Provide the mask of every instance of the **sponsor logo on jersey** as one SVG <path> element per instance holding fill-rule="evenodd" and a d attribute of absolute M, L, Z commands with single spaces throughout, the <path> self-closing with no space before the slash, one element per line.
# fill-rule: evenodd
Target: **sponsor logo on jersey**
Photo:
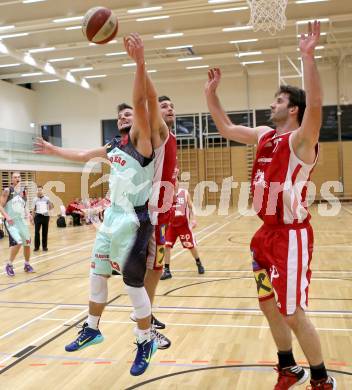
<path fill-rule="evenodd" d="M 112 163 L 116 163 L 122 166 L 125 166 L 126 164 L 126 160 L 125 160 L 120 156 L 116 155 L 118 156 L 113 156 L 109 158 L 110 162 Z"/>
<path fill-rule="evenodd" d="M 96 253 L 94 257 L 101 260 L 108 260 L 110 256 L 106 254 L 98 254 Z"/>

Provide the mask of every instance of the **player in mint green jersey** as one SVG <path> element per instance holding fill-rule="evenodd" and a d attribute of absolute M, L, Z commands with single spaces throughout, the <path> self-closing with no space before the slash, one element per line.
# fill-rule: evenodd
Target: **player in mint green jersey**
<path fill-rule="evenodd" d="M 20 173 L 16 172 L 11 175 L 11 183 L 10 187 L 5 189 L 1 195 L 0 200 L 0 212 L 5 219 L 5 227 L 9 235 L 10 251 L 10 257 L 5 266 L 5 271 L 9 277 L 15 276 L 13 263 L 18 252 L 22 245 L 25 258 L 24 271 L 28 273 L 35 272 L 29 262 L 30 258 L 30 249 L 31 239 L 28 225 L 33 222 L 32 216 L 26 211 L 26 195 L 24 190 L 21 186 L 21 177 Z"/>
<path fill-rule="evenodd" d="M 121 137 L 113 139 L 108 145 L 91 151 L 71 150 L 56 147 L 40 139 L 35 143 L 37 153 L 56 155 L 71 160 L 85 162 L 97 157 L 109 158 L 111 165 L 109 185 L 111 205 L 105 212 L 104 221 L 97 234 L 94 246 L 91 264 L 89 315 L 77 339 L 65 347 L 66 351 L 72 352 L 103 341 L 103 337 L 97 326 L 107 301 L 108 294 L 107 281 L 114 271 L 120 271 L 129 296 L 137 316 L 137 327 L 135 331 L 137 338 L 137 354 L 130 371 L 131 375 L 142 375 L 147 368 L 151 357 L 157 348 L 157 343 L 151 337 L 151 303 L 144 286 L 144 278 L 146 270 L 146 254 L 148 241 L 153 230 L 149 217 L 147 202 L 151 193 L 154 170 L 153 152 L 151 140 L 151 132 L 146 105 L 146 75 L 143 43 L 138 34 L 132 34 L 124 40 L 126 50 L 136 64 L 136 71 L 133 90 L 133 109 L 126 105 L 119 106 L 118 121 Z"/>

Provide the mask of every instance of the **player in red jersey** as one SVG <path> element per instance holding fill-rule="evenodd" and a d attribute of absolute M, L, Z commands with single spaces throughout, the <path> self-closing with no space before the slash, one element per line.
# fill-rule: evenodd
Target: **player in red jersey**
<path fill-rule="evenodd" d="M 189 192 L 185 189 L 179 188 L 179 182 L 177 178 L 175 186 L 175 192 L 176 198 L 172 208 L 170 221 L 166 233 L 165 256 L 165 260 L 164 271 L 161 277 L 161 280 L 169 279 L 173 276 L 170 271 L 170 258 L 171 250 L 179 236 L 183 248 L 190 250 L 197 266 L 199 274 L 204 274 L 205 270 L 200 260 L 199 254 L 198 252 L 196 239 L 192 230 L 196 225 L 196 221 L 194 217 L 193 204 Z"/>
<path fill-rule="evenodd" d="M 246 144 L 258 144 L 252 177 L 253 203 L 259 217 L 263 220 L 263 225 L 252 238 L 253 269 L 257 285 L 260 307 L 267 319 L 278 350 L 278 379 L 275 390 L 289 390 L 308 379 L 308 373 L 301 367 L 296 364 L 292 351 L 292 330 L 295 335 L 310 365 L 311 379 L 311 389 L 316 390 L 325 390 L 336 389 L 336 380 L 328 375 L 324 364 L 319 337 L 313 325 L 305 314 L 308 298 L 308 291 L 311 275 L 310 264 L 313 248 L 313 234 L 306 202 L 306 194 L 311 172 L 317 161 L 319 135 L 322 122 L 322 92 L 319 74 L 314 58 L 314 51 L 319 42 L 320 30 L 320 22 L 309 23 L 308 35 L 302 34 L 299 45 L 303 63 L 305 92 L 298 88 L 287 86 L 280 87 L 271 106 L 271 119 L 277 128 L 263 127 L 252 128 L 233 125 L 222 108 L 216 93 L 221 78 L 220 69 L 210 70 L 206 90 L 206 96 L 209 109 L 221 135 L 229 139 Z"/>

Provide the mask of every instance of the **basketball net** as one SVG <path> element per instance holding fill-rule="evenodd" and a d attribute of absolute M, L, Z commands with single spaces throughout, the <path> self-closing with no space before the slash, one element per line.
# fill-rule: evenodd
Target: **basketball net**
<path fill-rule="evenodd" d="M 250 7 L 251 12 L 251 16 L 249 24 L 253 26 L 253 30 L 256 31 L 260 30 L 268 32 L 273 35 L 278 31 L 285 29 L 286 17 L 285 13 L 288 1 L 289 0 L 247 0 Z"/>

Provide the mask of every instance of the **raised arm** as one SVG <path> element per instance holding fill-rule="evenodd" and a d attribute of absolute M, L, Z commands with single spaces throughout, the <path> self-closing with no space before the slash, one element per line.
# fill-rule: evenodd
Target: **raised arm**
<path fill-rule="evenodd" d="M 68 160 L 80 162 L 86 162 L 93 158 L 99 157 L 103 158 L 107 158 L 107 147 L 105 146 L 94 149 L 89 150 L 69 149 L 64 148 L 55 146 L 41 138 L 37 138 L 33 144 L 34 148 L 34 152 L 37 154 L 51 155 L 63 158 Z"/>
<path fill-rule="evenodd" d="M 322 102 L 323 96 L 319 73 L 314 57 L 314 51 L 319 42 L 320 32 L 320 22 L 315 21 L 314 24 L 308 23 L 308 35 L 301 34 L 300 49 L 303 65 L 304 82 L 306 94 L 306 107 L 301 126 L 295 133 L 293 139 L 293 146 L 297 156 L 304 161 L 313 162 L 315 158 L 315 147 L 318 142 L 322 123 Z"/>
<path fill-rule="evenodd" d="M 139 152 L 146 157 L 150 157 L 152 153 L 151 136 L 151 131 L 146 104 L 147 98 L 146 74 L 143 42 L 138 33 L 134 33 L 125 38 L 124 39 L 124 44 L 128 54 L 136 63 L 136 70 L 133 88 L 133 96 L 134 118 L 133 124 L 130 133 L 131 138 L 136 145 Z"/>
<path fill-rule="evenodd" d="M 163 120 L 158 99 L 158 95 L 155 87 L 151 79 L 148 74 L 146 75 L 147 97 L 148 108 L 150 127 L 151 125 L 152 138 L 154 147 L 159 147 L 162 143 L 168 136 L 169 130 L 164 120 Z"/>
<path fill-rule="evenodd" d="M 215 68 L 208 71 L 208 80 L 205 86 L 205 92 L 207 103 L 210 113 L 219 132 L 223 137 L 231 140 L 245 144 L 256 144 L 258 141 L 258 136 L 271 128 L 263 127 L 252 128 L 240 125 L 233 124 L 222 107 L 216 92 L 221 80 L 221 72 L 219 68 Z"/>

